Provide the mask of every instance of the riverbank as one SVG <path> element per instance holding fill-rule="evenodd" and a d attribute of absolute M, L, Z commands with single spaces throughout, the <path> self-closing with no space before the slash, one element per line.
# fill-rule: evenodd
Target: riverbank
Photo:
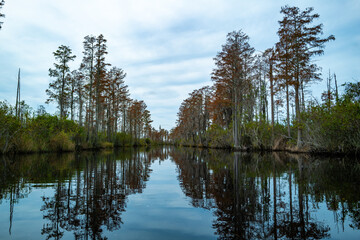
<path fill-rule="evenodd" d="M 262 147 L 244 146 L 236 148 L 232 146 L 216 146 L 187 144 L 174 144 L 175 146 L 180 147 L 198 148 L 203 149 L 214 149 L 227 150 L 233 152 L 284 152 L 298 154 L 324 155 L 329 156 L 360 156 L 360 151 L 331 151 L 324 149 L 317 149 L 308 145 L 306 145 L 299 147 L 293 144 L 292 143 L 291 139 L 283 137 L 283 138 L 277 140 L 273 146 Z"/>
<path fill-rule="evenodd" d="M 75 145 L 75 143 L 71 141 L 67 142 L 48 143 L 52 147 L 46 147 L 42 149 L 39 149 L 34 146 L 25 148 L 23 147 L 14 149 L 11 151 L 4 152 L 0 152 L 0 155 L 24 154 L 47 153 L 61 153 L 78 152 L 95 151 L 112 150 L 126 148 L 150 148 L 162 146 L 167 145 L 166 143 L 161 143 L 151 142 L 148 144 L 146 144 L 146 141 L 142 139 L 139 144 L 116 145 L 110 142 L 101 142 L 95 146 L 88 143 L 83 143 L 79 145 Z"/>
<path fill-rule="evenodd" d="M 31 117 L 24 117 L 22 120 L 11 114 L 11 111 L 6 112 L 3 105 L 0 112 L 0 154 L 27 153 L 64 152 L 72 152 L 84 150 L 90 150 L 111 149 L 117 147 L 150 146 L 162 144 L 165 142 L 159 138 L 142 138 L 136 137 L 132 134 L 123 132 L 119 132 L 109 135 L 107 135 L 102 132 L 96 133 L 87 129 L 87 127 L 79 125 L 77 122 L 65 119 L 61 119 L 57 117 L 48 114 Z"/>

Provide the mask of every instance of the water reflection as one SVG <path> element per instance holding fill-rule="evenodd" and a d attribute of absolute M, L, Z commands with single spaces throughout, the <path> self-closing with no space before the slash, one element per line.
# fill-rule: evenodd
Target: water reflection
<path fill-rule="evenodd" d="M 212 209 L 216 217 L 213 224 L 219 239 L 319 239 L 331 237 L 329 223 L 332 219 L 323 220 L 318 215 L 319 210 L 328 210 L 333 211 L 336 223 L 345 231 L 344 223 L 346 219 L 350 220 L 349 228 L 359 229 L 360 217 L 360 195 L 358 188 L 360 181 L 360 163 L 345 159 L 340 160 L 311 158 L 300 155 L 283 154 L 277 153 L 267 154 L 225 153 L 221 151 L 203 151 L 184 149 L 169 153 L 177 164 L 181 185 L 185 194 L 191 198 L 193 206 Z M 327 209 L 319 209 L 322 202 L 326 203 Z"/>
<path fill-rule="evenodd" d="M 4 157 L 0 169 L 2 176 L 0 184 L 0 199 L 10 200 L 10 219 L 9 234 L 11 234 L 12 218 L 15 204 L 22 198 L 26 198 L 33 188 L 54 188 L 54 194 L 50 197 L 42 196 L 43 204 L 41 208 L 45 220 L 41 233 L 48 239 L 61 239 L 65 232 L 72 232 L 75 239 L 106 239 L 102 234 L 103 230 L 113 231 L 119 229 L 122 223 L 121 216 L 126 207 L 126 199 L 128 195 L 142 192 L 149 177 L 151 161 L 158 158 L 163 159 L 167 158 L 167 149 L 161 149 L 145 152 L 132 149 L 128 149 L 112 153 L 96 153 L 49 155 L 30 155 L 9 159 Z"/>
<path fill-rule="evenodd" d="M 41 234 L 43 239 L 106 239 L 106 233 L 119 231 L 125 220 L 123 217 L 130 195 L 143 192 L 150 178 L 152 165 L 155 160 L 170 160 L 176 163 L 178 177 L 181 188 L 193 207 L 207 209 L 213 214 L 212 228 L 219 239 L 303 239 L 344 238 L 348 232 L 355 231 L 355 235 L 360 236 L 360 192 L 358 188 L 360 181 L 360 163 L 350 159 L 333 159 L 281 153 L 256 154 L 227 152 L 218 150 L 174 149 L 163 148 L 147 150 L 129 149 L 113 152 L 101 153 L 25 155 L 12 158 L 2 156 L 0 163 L 0 207 L 4 201 L 9 202 L 9 235 L 12 234 L 14 212 L 20 201 L 27 198 L 36 189 L 45 189 L 49 194 L 42 195 L 40 211 L 43 219 Z M 334 236 L 334 226 L 341 235 Z"/>

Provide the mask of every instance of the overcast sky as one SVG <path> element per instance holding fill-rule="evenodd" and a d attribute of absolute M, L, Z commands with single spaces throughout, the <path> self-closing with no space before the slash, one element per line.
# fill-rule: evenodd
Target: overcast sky
<path fill-rule="evenodd" d="M 334 33 L 336 41 L 327 43 L 324 55 L 316 59 L 318 65 L 322 67 L 325 75 L 329 69 L 337 74 L 338 82 L 343 83 L 360 79 L 360 0 L 316 0 L 311 1 L 253 0 L 78 0 L 6 0 L 2 11 L 6 16 L 0 35 L 0 100 L 8 100 L 11 104 L 15 104 L 18 67 L 22 72 L 22 99 L 35 109 L 46 101 L 46 92 L 49 82 L 48 69 L 53 66 L 54 61 L 53 52 L 61 45 L 68 45 L 77 57 L 71 67 L 78 68 L 82 58 L 82 43 L 85 36 L 103 34 L 108 41 L 108 51 L 107 62 L 123 69 L 127 74 L 126 81 L 133 99 L 144 100 L 150 110 L 155 128 L 160 125 L 168 130 L 174 127 L 179 106 L 191 91 L 206 85 L 211 85 L 210 75 L 214 65 L 213 59 L 224 43 L 228 32 L 241 29 L 250 37 L 250 44 L 257 50 L 261 51 L 273 46 L 278 39 L 276 34 L 280 17 L 280 8 L 286 4 L 298 6 L 302 9 L 311 6 L 321 15 L 318 23 L 324 23 L 324 37 Z M 318 98 L 325 87 L 325 82 L 312 86 L 313 95 Z M 46 109 L 53 114 L 56 105 L 47 105 Z"/>

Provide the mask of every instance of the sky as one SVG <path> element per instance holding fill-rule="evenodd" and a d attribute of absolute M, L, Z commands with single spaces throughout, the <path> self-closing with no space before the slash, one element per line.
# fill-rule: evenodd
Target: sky
<path fill-rule="evenodd" d="M 49 113 L 56 112 L 56 104 L 44 105 L 47 97 L 45 91 L 48 87 L 50 80 L 48 69 L 53 67 L 54 60 L 53 53 L 61 45 L 69 46 L 77 57 L 69 66 L 73 69 L 77 69 L 82 59 L 83 40 L 86 35 L 103 35 L 107 39 L 108 53 L 106 61 L 112 65 L 123 69 L 127 74 L 125 81 L 128 86 L 133 99 L 144 100 L 151 113 L 154 128 L 160 127 L 170 130 L 175 124 L 180 103 L 194 90 L 211 84 L 211 71 L 215 67 L 213 59 L 225 42 L 227 33 L 240 29 L 250 37 L 250 44 L 258 51 L 262 51 L 274 45 L 278 40 L 277 32 L 281 18 L 280 9 L 287 4 L 301 8 L 314 7 L 314 12 L 321 14 L 316 24 L 323 23 L 324 37 L 334 34 L 337 39 L 326 44 L 325 54 L 313 60 L 322 68 L 324 80 L 329 71 L 336 73 L 339 83 L 360 81 L 360 0 L 252 0 L 75 0 L 6 0 L 2 11 L 6 16 L 0 32 L 0 99 L 15 105 L 18 69 L 21 68 L 21 98 L 34 109 L 43 104 Z M 311 86 L 312 96 L 318 99 L 326 87 L 325 81 Z"/>

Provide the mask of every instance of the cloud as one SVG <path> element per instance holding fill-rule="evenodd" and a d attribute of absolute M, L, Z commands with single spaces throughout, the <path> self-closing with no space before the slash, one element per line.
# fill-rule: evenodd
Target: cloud
<path fill-rule="evenodd" d="M 318 65 L 322 66 L 326 74 L 328 68 L 337 73 L 340 83 L 360 76 L 358 65 L 360 53 L 359 41 L 360 37 L 360 14 L 360 2 L 356 0 L 338 1 L 312 1 L 260 0 L 256 1 L 232 0 L 151 0 L 102 0 L 61 0 L 14 0 L 6 1 L 3 11 L 6 15 L 0 35 L 0 100 L 7 99 L 14 103 L 18 67 L 22 68 L 22 95 L 26 102 L 35 108 L 46 101 L 45 91 L 49 84 L 48 69 L 53 66 L 54 59 L 52 53 L 62 44 L 70 46 L 77 57 L 70 67 L 77 68 L 82 60 L 83 36 L 103 34 L 108 41 L 108 52 L 107 61 L 115 66 L 123 68 L 127 75 L 125 80 L 129 87 L 133 98 L 145 100 L 154 120 L 154 126 L 161 125 L 169 129 L 174 125 L 178 109 L 181 103 L 194 89 L 211 84 L 210 75 L 214 65 L 213 59 L 224 43 L 228 32 L 241 29 L 249 35 L 251 44 L 258 50 L 262 51 L 271 46 L 277 41 L 278 20 L 281 19 L 280 8 L 286 4 L 298 6 L 302 9 L 312 5 L 320 15 L 319 23 L 324 23 L 324 35 L 334 34 L 338 40 L 327 44 L 325 55 L 316 59 Z M 314 92 L 321 92 L 323 85 L 317 84 Z"/>

